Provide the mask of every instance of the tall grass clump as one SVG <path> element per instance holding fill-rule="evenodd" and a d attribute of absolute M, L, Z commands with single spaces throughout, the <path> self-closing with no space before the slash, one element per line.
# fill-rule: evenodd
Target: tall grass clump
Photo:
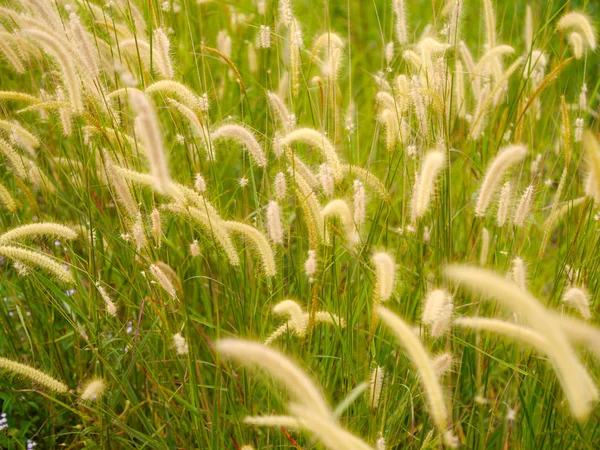
<path fill-rule="evenodd" d="M 0 448 L 213 449 L 567 449 L 600 447 L 598 399 L 600 259 L 600 93 L 598 45 L 599 3 L 587 0 L 532 0 L 524 3 L 489 0 L 374 0 L 370 2 L 333 0 L 87 1 L 0 0 L 0 379 Z"/>

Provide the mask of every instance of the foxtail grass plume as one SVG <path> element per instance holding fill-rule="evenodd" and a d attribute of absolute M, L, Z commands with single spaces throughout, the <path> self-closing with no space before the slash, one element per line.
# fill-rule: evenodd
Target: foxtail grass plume
<path fill-rule="evenodd" d="M 67 240 L 75 240 L 78 236 L 77 231 L 67 226 L 60 224 L 49 222 L 40 222 L 20 226 L 5 232 L 0 235 L 0 245 L 4 245 L 28 238 L 40 236 L 49 236 Z"/>
<path fill-rule="evenodd" d="M 275 194 L 277 201 L 281 201 L 285 199 L 287 194 L 287 185 L 285 175 L 283 172 L 277 172 L 275 179 Z"/>
<path fill-rule="evenodd" d="M 512 279 L 521 289 L 526 290 L 527 288 L 526 283 L 527 285 L 526 279 L 527 281 L 526 269 L 524 261 L 519 257 L 512 260 Z"/>
<path fill-rule="evenodd" d="M 378 408 L 382 392 L 384 387 L 385 377 L 386 372 L 382 367 L 376 366 L 373 370 L 369 382 L 369 386 L 366 394 L 367 402 L 369 406 L 372 410 L 376 410 Z"/>
<path fill-rule="evenodd" d="M 283 229 L 281 221 L 281 216 L 279 206 L 276 201 L 271 200 L 267 207 L 267 226 L 270 238 L 273 243 L 278 244 L 283 244 Z"/>
<path fill-rule="evenodd" d="M 563 303 L 572 307 L 576 309 L 584 319 L 589 320 L 591 316 L 589 301 L 589 295 L 586 290 L 582 287 L 570 287 L 564 294 L 562 298 Z"/>
<path fill-rule="evenodd" d="M 375 267 L 376 278 L 375 295 L 378 303 L 387 301 L 392 295 L 394 290 L 396 277 L 396 266 L 393 258 L 388 252 L 378 252 L 373 255 L 372 260 Z"/>
<path fill-rule="evenodd" d="M 69 93 L 69 101 L 74 112 L 78 114 L 83 112 L 82 90 L 81 85 L 74 62 L 74 59 L 62 41 L 58 40 L 54 35 L 38 29 L 32 28 L 26 28 L 20 32 L 25 36 L 35 41 L 47 52 L 54 57 L 61 69 L 65 84 Z"/>
<path fill-rule="evenodd" d="M 436 338 L 441 336 L 447 332 L 451 323 L 453 308 L 453 301 L 451 296 L 444 290 L 436 289 L 428 293 L 425 299 L 422 314 L 422 322 L 429 327 L 431 336 Z"/>
<path fill-rule="evenodd" d="M 306 275 L 309 279 L 310 282 L 312 282 L 316 273 L 317 269 L 317 255 L 315 250 L 308 250 L 308 257 L 304 264 L 304 270 Z"/>
<path fill-rule="evenodd" d="M 315 415 L 313 410 L 306 406 L 292 403 L 289 407 L 291 414 L 299 420 L 303 428 L 313 434 L 322 442 L 324 446 L 332 450 L 345 450 L 349 449 L 358 450 L 372 450 L 374 449 L 362 440 L 341 427 L 336 421 L 329 417 L 322 417 Z"/>
<path fill-rule="evenodd" d="M 174 72 L 170 54 L 170 42 L 163 28 L 157 28 L 153 34 L 153 54 L 154 58 L 153 61 L 156 65 L 157 70 L 163 78 L 170 79 L 174 78 Z"/>
<path fill-rule="evenodd" d="M 155 182 L 154 188 L 161 193 L 167 192 L 171 184 L 170 176 L 157 117 L 154 108 L 146 95 L 142 92 L 136 89 L 128 88 L 128 92 L 130 96 L 132 105 L 137 112 L 136 123 L 139 134 L 144 143 L 144 147 L 147 155 Z"/>
<path fill-rule="evenodd" d="M 106 382 L 101 378 L 95 378 L 86 382 L 82 390 L 80 397 L 82 401 L 86 402 L 99 400 L 103 395 L 106 388 Z"/>
<path fill-rule="evenodd" d="M 521 289 L 515 284 L 488 270 L 462 265 L 451 265 L 445 271 L 445 276 L 450 279 L 465 286 L 475 292 L 488 296 L 492 296 L 523 318 L 526 324 L 545 338 L 548 342 L 547 353 L 552 362 L 569 403 L 572 415 L 578 420 L 584 421 L 591 411 L 594 403 L 598 400 L 598 393 L 591 381 L 580 381 L 590 379 L 589 375 L 576 356 L 565 335 L 561 330 L 560 321 L 547 311 L 545 307 L 529 292 Z"/>
<path fill-rule="evenodd" d="M 586 46 L 592 50 L 595 50 L 597 45 L 596 40 L 596 31 L 592 25 L 590 19 L 584 14 L 577 12 L 570 12 L 564 14 L 559 20 L 557 24 L 557 30 L 559 31 L 576 30 L 581 36 L 585 42 Z"/>
<path fill-rule="evenodd" d="M 357 226 L 361 226 L 364 222 L 366 217 L 365 192 L 363 183 L 359 180 L 355 180 L 353 184 L 354 190 L 354 221 Z"/>
<path fill-rule="evenodd" d="M 325 195 L 329 197 L 334 195 L 334 181 L 332 173 L 330 167 L 325 163 L 319 167 L 319 176 L 321 187 Z"/>
<path fill-rule="evenodd" d="M 55 260 L 38 251 L 34 251 L 19 247 L 8 245 L 2 245 L 0 248 L 0 255 L 25 265 L 38 267 L 45 270 L 51 274 L 57 279 L 66 283 L 74 283 L 75 281 L 71 273 Z"/>
<path fill-rule="evenodd" d="M 241 222 L 233 221 L 225 221 L 221 223 L 228 232 L 234 232 L 240 234 L 245 237 L 258 253 L 261 259 L 263 270 L 268 277 L 272 277 L 276 275 L 277 271 L 273 251 L 265 235 L 254 227 L 245 224 Z"/>
<path fill-rule="evenodd" d="M 0 201 L 9 212 L 15 212 L 17 208 L 17 205 L 13 197 L 7 188 L 2 184 L 0 184 Z"/>
<path fill-rule="evenodd" d="M 68 387 L 62 382 L 50 376 L 43 372 L 28 365 L 16 362 L 0 356 L 0 369 L 28 379 L 38 385 L 54 392 L 63 394 L 68 392 Z"/>
<path fill-rule="evenodd" d="M 398 41 L 402 46 L 408 43 L 408 37 L 407 24 L 406 17 L 405 4 L 404 0 L 393 0 L 393 8 L 396 20 L 395 25 L 396 37 Z"/>
<path fill-rule="evenodd" d="M 416 179 L 413 191 L 413 197 L 411 203 L 411 221 L 413 224 L 423 217 L 428 210 L 431 197 L 434 190 L 436 179 L 439 173 L 443 167 L 445 162 L 445 155 L 443 150 L 431 151 L 426 155 L 419 174 Z"/>
<path fill-rule="evenodd" d="M 383 307 L 379 307 L 378 310 L 379 315 L 383 321 L 397 336 L 407 351 L 409 357 L 418 370 L 422 386 L 427 398 L 429 412 L 438 430 L 443 436 L 444 444 L 449 447 L 454 448 L 458 446 L 458 441 L 448 426 L 450 420 L 441 386 L 432 361 L 426 351 L 418 337 L 415 335 L 410 326 L 391 311 Z"/>
<path fill-rule="evenodd" d="M 497 225 L 500 227 L 504 226 L 510 213 L 510 208 L 512 200 L 512 193 L 511 184 L 508 180 L 501 189 L 499 197 L 497 210 L 496 221 Z"/>
<path fill-rule="evenodd" d="M 331 410 L 320 389 L 313 382 L 295 363 L 279 352 L 258 343 L 235 339 L 224 339 L 217 341 L 216 346 L 218 350 L 224 357 L 234 359 L 246 365 L 258 366 L 266 370 L 269 374 L 293 393 L 297 401 L 318 417 L 323 418 L 330 417 Z"/>
<path fill-rule="evenodd" d="M 105 303 L 106 312 L 111 316 L 115 317 L 117 313 L 117 307 L 108 294 L 106 290 L 100 282 L 96 282 L 96 287 L 102 298 Z"/>
<path fill-rule="evenodd" d="M 447 373 L 452 369 L 453 359 L 452 354 L 447 352 L 436 355 L 432 360 L 432 364 L 439 378 L 443 377 Z"/>
<path fill-rule="evenodd" d="M 323 207 L 321 214 L 324 217 L 335 216 L 339 217 L 347 239 L 350 249 L 359 242 L 359 237 L 350 208 L 345 200 L 337 199 L 333 200 Z"/>
<path fill-rule="evenodd" d="M 303 311 L 297 302 L 287 299 L 277 304 L 273 309 L 273 313 L 290 317 L 286 322 L 271 334 L 265 341 L 265 345 L 268 345 L 288 331 L 292 332 L 297 336 L 301 338 L 305 336 L 308 328 L 310 316 L 309 313 Z M 314 321 L 317 323 L 328 323 L 337 326 L 341 328 L 345 328 L 345 321 L 336 315 L 323 311 L 317 311 L 314 315 Z"/>
<path fill-rule="evenodd" d="M 200 247 L 198 241 L 199 240 L 195 240 L 190 244 L 189 249 L 190 256 L 191 256 L 194 258 L 200 256 Z"/>
<path fill-rule="evenodd" d="M 175 288 L 173 284 L 169 278 L 158 264 L 152 264 L 150 267 L 150 272 L 161 287 L 163 289 L 172 297 L 175 298 L 177 297 L 177 293 Z"/>
<path fill-rule="evenodd" d="M 523 227 L 527 220 L 532 207 L 533 200 L 534 196 L 534 186 L 530 184 L 525 190 L 520 200 L 515 213 L 513 220 L 513 224 L 518 227 Z"/>
<path fill-rule="evenodd" d="M 307 128 L 301 128 L 296 130 L 295 130 L 280 139 L 279 145 L 283 147 L 288 147 L 297 142 L 301 142 L 314 147 L 321 151 L 333 173 L 333 177 L 337 181 L 341 180 L 342 176 L 342 165 L 334 147 L 327 137 L 321 133 L 313 129 Z"/>
<path fill-rule="evenodd" d="M 206 182 L 202 174 L 198 173 L 197 173 L 195 177 L 194 187 L 196 191 L 202 194 L 207 191 L 207 187 Z"/>
<path fill-rule="evenodd" d="M 522 161 L 526 157 L 527 148 L 523 145 L 512 145 L 501 150 L 491 164 L 487 171 L 480 190 L 476 204 L 475 213 L 478 216 L 484 216 L 487 208 L 490 202 L 498 184 L 502 179 L 508 169 Z"/>
<path fill-rule="evenodd" d="M 220 139 L 231 139 L 242 145 L 250 154 L 258 166 L 264 168 L 267 164 L 267 160 L 262 148 L 253 133 L 243 126 L 234 124 L 227 124 L 219 127 L 211 133 L 210 137 L 212 141 L 216 141 Z"/>
<path fill-rule="evenodd" d="M 592 198 L 596 204 L 600 204 L 600 143 L 594 133 L 586 128 L 583 134 L 583 144 L 589 169 L 588 179 L 585 188 L 585 193 Z"/>

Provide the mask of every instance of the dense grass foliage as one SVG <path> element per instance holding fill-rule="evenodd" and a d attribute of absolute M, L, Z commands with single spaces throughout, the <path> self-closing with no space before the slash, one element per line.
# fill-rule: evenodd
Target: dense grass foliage
<path fill-rule="evenodd" d="M 600 5 L 586 0 L 532 0 L 528 3 L 487 0 L 348 0 L 138 1 L 0 0 L 0 326 L 0 448 L 199 448 L 203 449 L 358 448 L 580 449 L 600 447 L 597 382 L 600 330 L 596 327 L 600 289 L 600 144 L 597 139 L 600 82 L 594 19 L 600 16 Z"/>

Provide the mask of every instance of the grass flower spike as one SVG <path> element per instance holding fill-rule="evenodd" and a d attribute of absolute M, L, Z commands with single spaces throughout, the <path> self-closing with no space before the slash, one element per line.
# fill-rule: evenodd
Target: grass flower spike
<path fill-rule="evenodd" d="M 28 379 L 40 386 L 57 393 L 63 394 L 68 392 L 68 387 L 62 382 L 50 376 L 43 372 L 28 365 L 16 362 L 0 356 L 0 369 L 4 369 L 6 371 Z"/>
<path fill-rule="evenodd" d="M 445 155 L 443 151 L 436 150 L 430 152 L 426 155 L 420 172 L 416 180 L 413 192 L 413 198 L 411 204 L 411 219 L 412 223 L 416 223 L 418 219 L 422 218 L 428 210 L 430 201 L 438 174 L 444 166 L 445 160 Z"/>
<path fill-rule="evenodd" d="M 484 216 L 493 194 L 504 175 L 509 168 L 519 163 L 525 158 L 527 149 L 522 145 L 512 145 L 501 150 L 491 164 L 486 173 L 485 177 L 481 186 L 476 205 L 475 212 L 477 216 Z"/>
<path fill-rule="evenodd" d="M 416 335 L 412 331 L 410 326 L 391 311 L 383 307 L 379 307 L 378 310 L 379 315 L 386 325 L 396 334 L 407 351 L 410 358 L 418 370 L 422 385 L 427 397 L 428 408 L 437 429 L 443 436 L 444 444 L 449 447 L 454 448 L 458 446 L 458 440 L 447 427 L 450 420 L 446 406 L 442 390 L 433 364 L 423 345 Z"/>
<path fill-rule="evenodd" d="M 571 411 L 575 418 L 581 421 L 585 420 L 591 411 L 593 404 L 598 400 L 598 393 L 584 368 L 578 359 L 555 318 L 549 314 L 536 298 L 513 283 L 487 270 L 466 266 L 451 266 L 446 269 L 446 276 L 456 282 L 461 284 L 478 293 L 493 296 L 522 317 L 525 322 L 548 341 L 548 355 L 551 359 L 570 405 Z"/>

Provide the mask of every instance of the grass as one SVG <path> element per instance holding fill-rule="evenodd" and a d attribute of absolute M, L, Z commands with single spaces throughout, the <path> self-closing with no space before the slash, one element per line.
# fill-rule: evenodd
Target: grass
<path fill-rule="evenodd" d="M 595 133 L 598 125 L 598 55 L 591 50 L 576 60 L 565 33 L 555 31 L 559 18 L 568 11 L 585 11 L 590 18 L 599 17 L 600 7 L 592 1 L 533 0 L 533 47 L 548 57 L 547 69 L 532 89 L 525 63 L 508 79 L 507 94 L 487 111 L 480 138 L 470 139 L 471 124 L 457 115 L 453 73 L 459 53 L 453 44 L 446 54 L 447 69 L 439 71 L 437 106 L 427 106 L 428 133 L 421 132 L 417 113 L 406 113 L 408 140 L 387 145 L 387 125 L 379 117 L 383 107 L 375 100 L 383 82 L 420 74 L 401 53 L 408 48 L 417 52 L 427 25 L 432 23 L 431 36 L 445 43 L 444 1 L 406 1 L 409 45 L 397 43 L 392 1 L 292 1 L 293 13 L 302 31 L 298 95 L 294 95 L 289 60 L 291 40 L 275 0 L 266 0 L 264 15 L 251 0 L 224 2 L 114 0 L 106 5 L 83 0 L 69 4 L 84 26 L 93 57 L 77 49 L 66 1 L 43 3 L 55 13 L 43 12 L 37 2 L 0 2 L 0 42 L 16 53 L 25 70 L 19 74 L 0 45 L 0 91 L 33 95 L 10 101 L 0 94 L 0 120 L 17 122 L 41 142 L 30 155 L 0 123 L 0 135 L 26 164 L 27 176 L 20 176 L 13 160 L 3 157 L 0 181 L 17 204 L 13 211 L 0 204 L 0 231 L 44 220 L 69 225 L 81 232 L 74 242 L 41 236 L 14 244 L 55 257 L 75 278 L 74 284 L 60 282 L 47 271 L 4 258 L 0 267 L 0 356 L 28 364 L 65 383 L 71 392 L 59 395 L 6 369 L 0 376 L 0 403 L 9 425 L 0 431 L 0 448 L 24 448 L 30 439 L 41 448 L 179 448 L 228 449 L 325 448 L 311 433 L 276 427 L 262 428 L 243 423 L 246 416 L 288 414 L 288 394 L 266 373 L 223 359 L 214 346 L 219 339 L 235 337 L 262 342 L 286 320 L 271 311 L 283 299 L 295 299 L 305 312 L 326 311 L 345 320 L 345 327 L 324 323 L 310 324 L 304 336 L 286 333 L 272 346 L 295 360 L 320 386 L 343 427 L 373 445 L 383 435 L 388 449 L 442 448 L 416 368 L 392 331 L 379 321 L 370 337 L 376 279 L 371 256 L 378 251 L 388 251 L 397 263 L 395 290 L 385 306 L 419 330 L 426 349 L 433 355 L 450 351 L 455 362 L 441 381 L 454 432 L 465 449 L 579 449 L 600 447 L 597 407 L 583 422 L 573 418 L 550 360 L 524 344 L 487 332 L 473 332 L 457 327 L 435 340 L 421 322 L 422 303 L 430 289 L 447 289 L 453 296 L 454 316 L 484 316 L 513 320 L 513 313 L 498 303 L 450 283 L 442 274 L 449 263 L 479 264 L 483 227 L 491 233 L 487 269 L 506 274 L 517 256 L 526 262 L 527 289 L 553 311 L 578 315 L 560 301 L 571 282 L 588 290 L 593 324 L 597 320 L 600 279 L 598 207 L 589 196 L 557 221 L 543 249 L 543 222 L 549 217 L 565 164 L 564 113 L 571 127 L 572 153 L 559 203 L 584 197 L 589 166 L 582 143 L 573 140 L 578 117 Z M 175 201 L 135 182 L 126 186 L 142 216 L 144 244 L 114 185 L 106 182 L 104 149 L 119 166 L 150 174 L 143 131 L 134 132 L 135 111 L 126 94 L 112 103 L 112 113 L 103 112 L 107 95 L 135 79 L 140 91 L 161 79 L 157 54 L 144 59 L 145 45 L 158 27 L 167 31 L 175 80 L 188 86 L 197 96 L 207 93 L 209 112 L 194 112 L 210 132 L 225 123 L 242 124 L 254 133 L 267 157 L 267 168 L 259 168 L 247 150 L 233 140 L 215 141 L 216 161 L 207 160 L 205 139 L 166 99 L 186 100 L 165 92 L 148 94 L 157 116 L 171 179 L 192 189 L 197 172 L 206 179 L 206 196 L 223 220 L 238 221 L 267 233 L 266 208 L 275 197 L 275 174 L 299 167 L 274 154 L 275 137 L 284 135 L 275 110 L 267 104 L 267 91 L 278 92 L 301 128 L 317 129 L 333 142 L 341 162 L 367 169 L 383 182 L 392 199 L 388 204 L 366 183 L 366 222 L 358 227 L 360 242 L 350 251 L 341 219 L 325 219 L 332 244 L 313 243 L 320 230 L 311 229 L 303 195 L 294 190 L 294 178 L 287 174 L 287 197 L 279 202 L 285 236 L 283 245 L 269 245 L 275 256 L 277 276 L 266 277 L 253 241 L 231 233 L 241 264 L 232 266 L 212 230 L 220 224 L 212 215 L 208 224 L 164 208 Z M 512 182 L 514 209 L 528 185 L 535 187 L 533 203 L 524 226 L 496 226 L 496 194 L 484 218 L 474 215 L 477 195 L 487 168 L 501 147 L 520 142 L 528 147 L 527 156 L 501 180 Z M 65 120 L 73 110 L 63 69 L 37 40 L 26 39 L 19 29 L 38 26 L 66 41 L 84 93 L 84 113 Z M 532 57 L 524 42 L 525 3 L 494 1 L 497 44 L 511 45 L 516 51 L 504 58 L 503 71 L 519 56 Z M 411 224 L 411 195 L 425 152 L 437 147 L 446 157 L 425 216 Z M 460 34 L 476 62 L 487 51 L 483 1 L 464 0 Z M 316 37 L 335 32 L 344 43 L 336 79 L 328 83 L 327 70 L 311 52 Z M 321 208 L 337 197 L 353 205 L 353 173 L 337 184 L 330 197 L 318 186 L 313 189 Z M 375 411 L 362 391 L 376 365 L 386 370 L 385 385 Z M 317 176 L 324 159 L 315 147 L 300 143 L 289 147 Z M 174 299 L 151 273 L 150 266 L 162 260 L 175 275 L 166 274 L 178 294 Z M 84 402 L 80 397 L 85 384 L 96 377 L 107 383 L 104 395 Z M 471 88 L 474 81 L 465 69 L 466 109 L 475 119 L 478 101 Z M 573 347 L 594 381 L 599 365 L 585 348 Z M 309 249 L 317 249 L 318 268 L 312 284 L 304 270 Z M 271 48 L 257 48 L 260 25 L 272 27 Z M 113 318 L 95 284 L 100 282 L 119 309 Z M 160 244 L 153 236 L 151 214 L 157 208 L 161 217 Z M 178 355 L 172 341 L 177 332 L 185 338 L 190 351 Z M 86 80 L 90 60 L 97 60 L 101 72 Z M 583 82 L 588 87 L 586 109 L 578 108 Z M 385 62 L 385 46 L 395 40 L 393 60 Z M 39 21 L 32 25 L 7 9 L 18 10 Z M 231 38 L 231 53 L 218 37 L 221 30 Z M 249 43 L 256 48 L 256 68 L 249 56 Z M 540 81 L 555 69 L 559 75 L 548 83 Z M 193 241 L 198 240 L 199 257 L 189 253 Z M 118 44 L 134 38 L 128 51 Z M 416 103 L 410 89 L 405 101 Z"/>

